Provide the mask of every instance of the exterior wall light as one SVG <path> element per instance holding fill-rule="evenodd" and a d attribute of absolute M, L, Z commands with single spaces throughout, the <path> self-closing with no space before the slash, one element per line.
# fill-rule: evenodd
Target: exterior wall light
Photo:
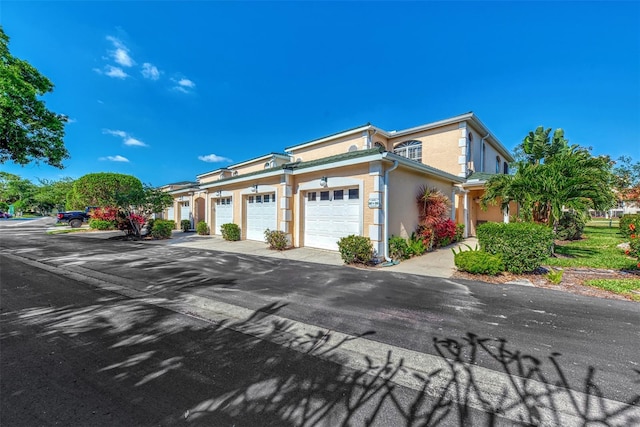
<path fill-rule="evenodd" d="M 327 187 L 328 183 L 327 182 L 327 178 L 328 177 L 324 176 L 320 179 L 320 186 L 323 187 Z"/>

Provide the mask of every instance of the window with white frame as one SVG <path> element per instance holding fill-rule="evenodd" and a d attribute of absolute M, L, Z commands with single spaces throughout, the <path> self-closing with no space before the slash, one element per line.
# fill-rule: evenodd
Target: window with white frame
<path fill-rule="evenodd" d="M 396 145 L 393 151 L 395 155 L 396 154 L 410 159 L 418 162 L 422 162 L 422 141 L 412 140 L 410 141 L 406 141 Z"/>
<path fill-rule="evenodd" d="M 501 161 L 500 156 L 496 156 L 496 163 L 495 172 L 496 174 L 500 173 Z"/>

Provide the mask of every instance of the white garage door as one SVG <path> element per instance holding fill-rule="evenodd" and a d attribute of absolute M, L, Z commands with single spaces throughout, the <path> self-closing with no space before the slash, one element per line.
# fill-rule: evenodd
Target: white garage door
<path fill-rule="evenodd" d="M 333 250 L 338 250 L 337 241 L 341 238 L 352 234 L 361 235 L 361 202 L 358 188 L 346 188 L 333 190 L 311 191 L 307 192 L 305 202 L 305 221 L 304 246 Z"/>
<path fill-rule="evenodd" d="M 264 241 L 264 232 L 266 229 L 277 230 L 277 217 L 275 193 L 269 193 L 247 197 L 247 204 L 246 215 L 247 221 L 246 239 L 253 240 Z"/>
<path fill-rule="evenodd" d="M 175 221 L 174 213 L 174 209 L 173 207 L 169 207 L 168 209 L 167 207 L 167 215 L 165 219 L 168 220 Z"/>
<path fill-rule="evenodd" d="M 216 234 L 222 235 L 221 228 L 222 224 L 233 223 L 233 206 L 231 197 L 224 198 L 219 198 L 215 200 L 215 224 Z"/>
<path fill-rule="evenodd" d="M 180 213 L 180 220 L 190 220 L 191 218 L 191 213 L 190 206 L 189 202 L 181 202 Z"/>

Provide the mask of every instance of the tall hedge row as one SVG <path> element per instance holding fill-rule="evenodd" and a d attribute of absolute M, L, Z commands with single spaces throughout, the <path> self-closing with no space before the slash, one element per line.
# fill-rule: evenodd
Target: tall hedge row
<path fill-rule="evenodd" d="M 531 272 L 538 268 L 552 253 L 554 238 L 552 229 L 543 225 L 528 223 L 484 223 L 477 228 L 477 236 L 481 249 L 492 254 L 501 254 L 506 270 L 515 273 Z"/>

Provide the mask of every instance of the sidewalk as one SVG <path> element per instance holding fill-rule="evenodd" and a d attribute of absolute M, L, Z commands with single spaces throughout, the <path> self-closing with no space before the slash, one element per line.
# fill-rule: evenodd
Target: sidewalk
<path fill-rule="evenodd" d="M 232 242 L 217 236 L 201 236 L 191 233 L 183 233 L 178 231 L 173 233 L 173 237 L 168 244 L 186 247 L 221 251 L 292 260 L 340 266 L 344 264 L 338 252 L 304 247 L 280 251 L 272 250 L 268 248 L 266 243 L 256 241 L 244 240 Z M 466 249 L 465 243 L 473 248 L 477 243 L 477 239 L 472 237 L 467 239 L 463 242 L 409 259 L 393 266 L 375 268 L 380 271 L 405 273 L 444 278 L 450 278 L 455 271 L 454 258 L 451 248 L 456 248 L 462 245 Z"/>
<path fill-rule="evenodd" d="M 145 243 L 154 244 L 173 245 L 182 247 L 221 251 L 225 252 L 299 261 L 338 266 L 344 265 L 339 252 L 305 247 L 295 248 L 282 251 L 270 250 L 265 242 L 247 240 L 233 241 L 227 241 L 219 236 L 200 236 L 193 232 L 174 231 L 171 239 L 167 240 L 146 241 Z M 453 253 L 451 249 L 461 246 L 466 249 L 465 243 L 473 248 L 477 243 L 476 237 L 470 237 L 459 243 L 403 261 L 396 265 L 370 269 L 374 271 L 404 273 L 443 278 L 450 278 L 456 270 L 453 259 Z M 86 233 L 69 233 L 78 236 L 107 239 L 114 236 L 121 235 L 121 231 L 95 231 Z"/>

